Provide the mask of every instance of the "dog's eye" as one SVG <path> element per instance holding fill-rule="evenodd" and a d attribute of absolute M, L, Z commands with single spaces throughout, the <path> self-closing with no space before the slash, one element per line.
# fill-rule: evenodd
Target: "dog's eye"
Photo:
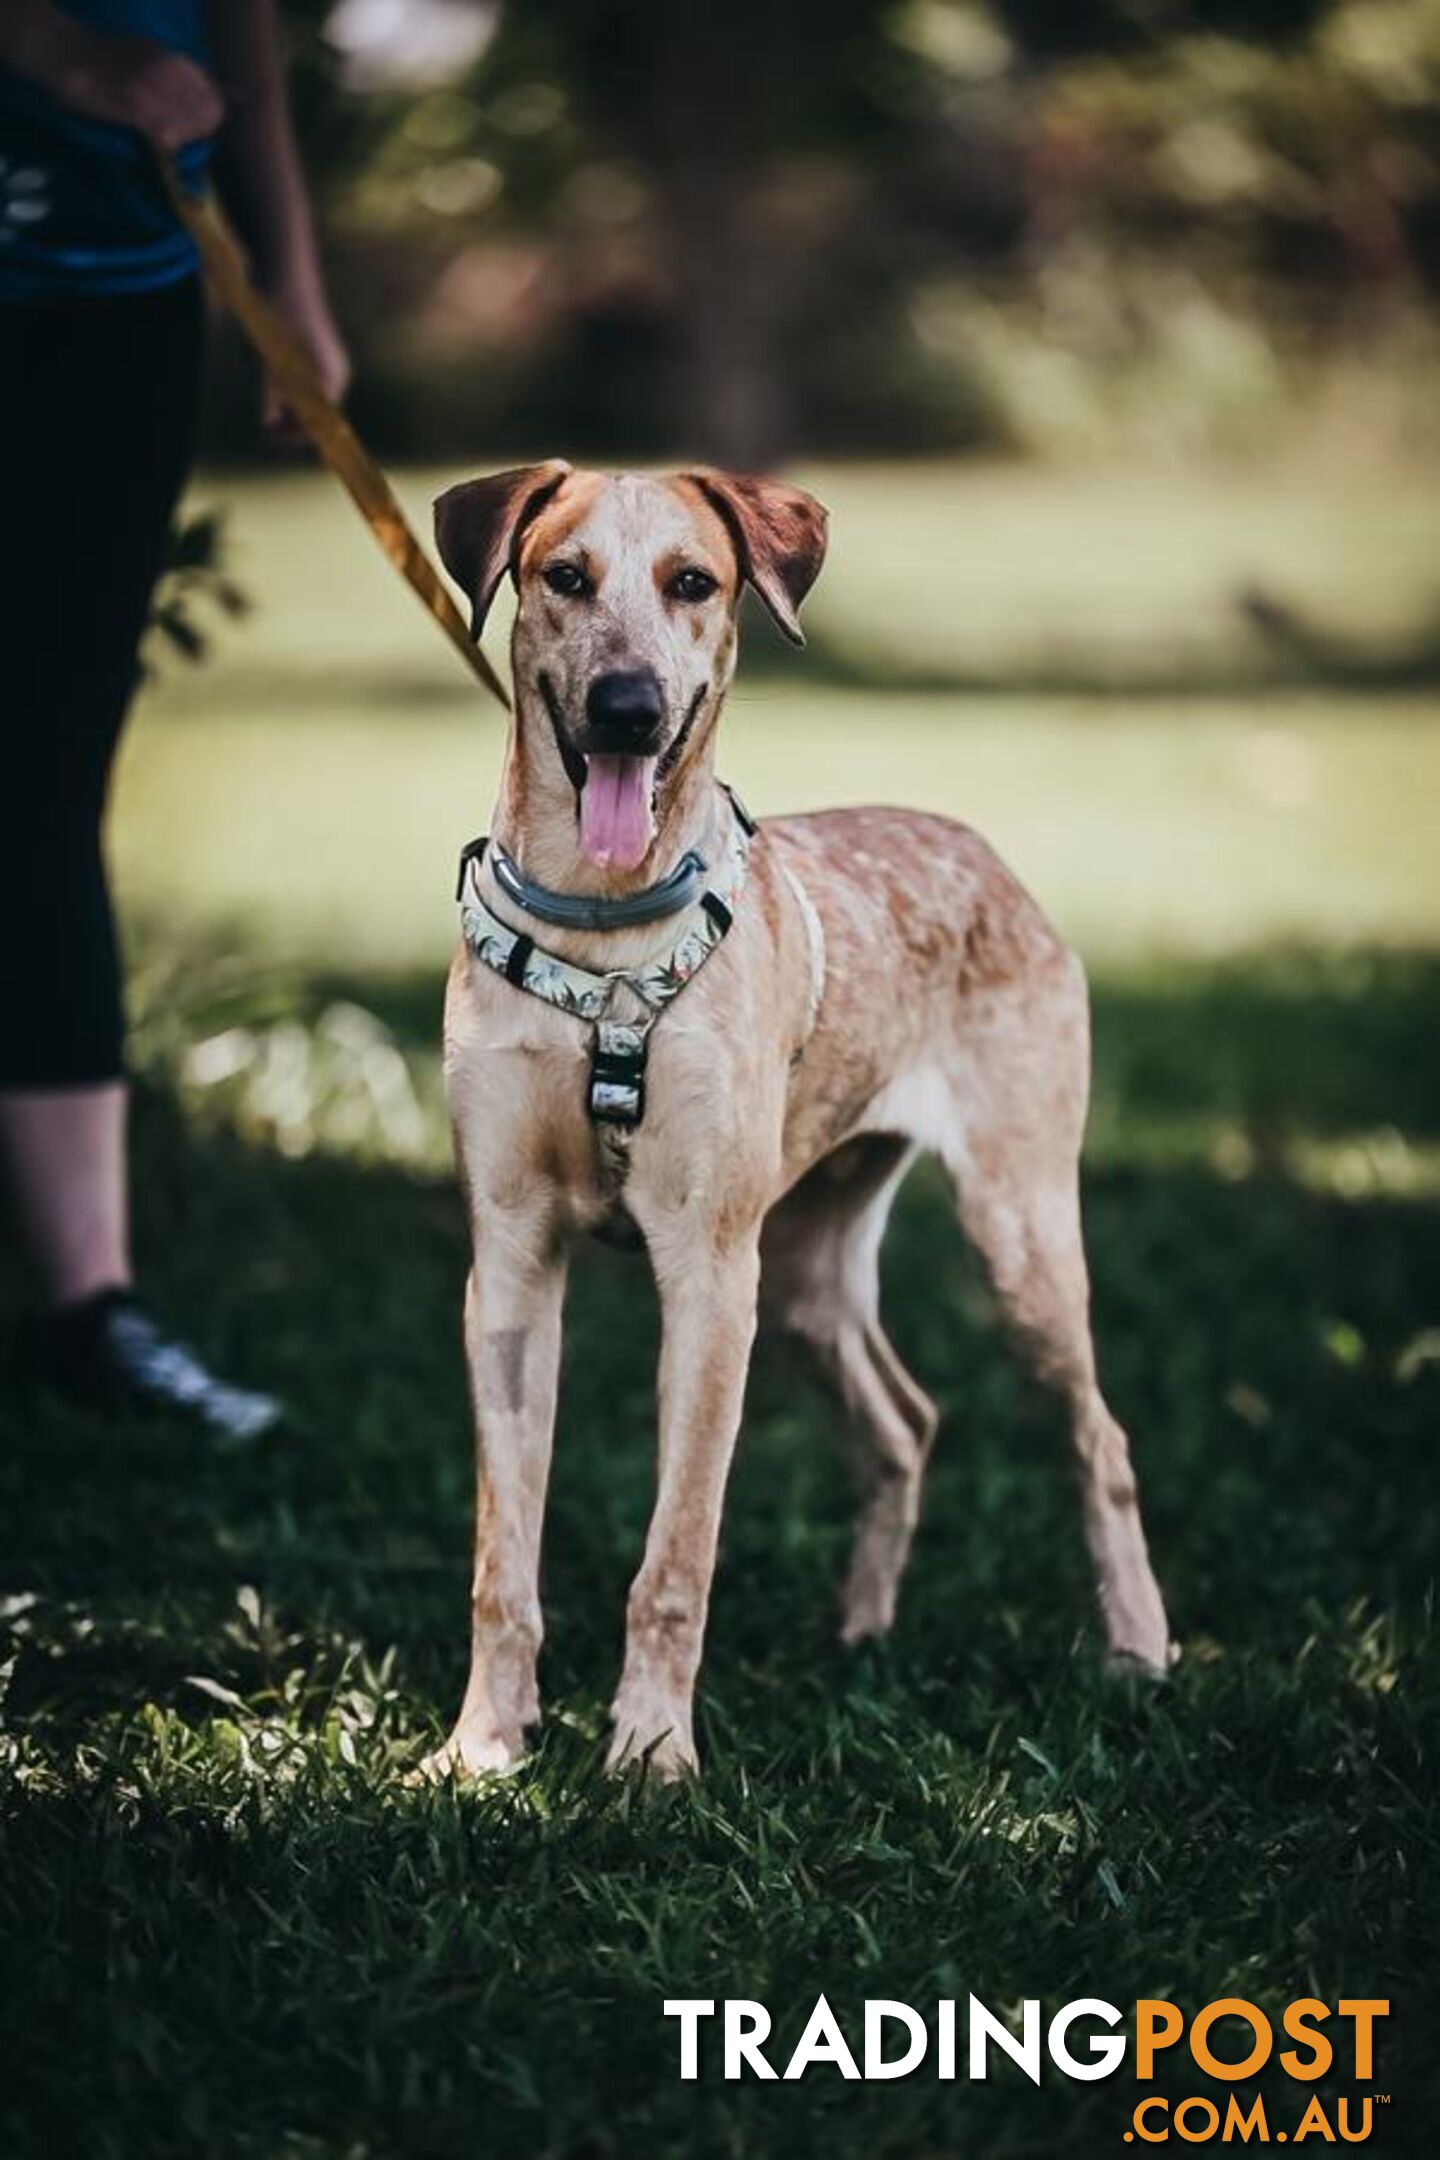
<path fill-rule="evenodd" d="M 561 560 L 547 565 L 542 573 L 543 580 L 551 591 L 562 597 L 583 597 L 588 595 L 592 589 L 590 581 L 576 563 Z"/>
<path fill-rule="evenodd" d="M 667 588 L 669 596 L 684 602 L 696 603 L 702 602 L 712 596 L 718 588 L 718 581 L 714 576 L 697 566 L 687 566 L 675 573 L 669 581 Z"/>

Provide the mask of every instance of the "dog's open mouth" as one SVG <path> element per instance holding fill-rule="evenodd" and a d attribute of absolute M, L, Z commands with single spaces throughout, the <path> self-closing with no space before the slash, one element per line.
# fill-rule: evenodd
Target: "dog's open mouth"
<path fill-rule="evenodd" d="M 598 868 L 628 871 L 638 867 L 648 851 L 654 833 L 653 800 L 658 758 L 598 753 L 587 756 L 579 796 L 580 841 L 585 858 Z"/>
<path fill-rule="evenodd" d="M 575 792 L 582 852 L 595 867 L 623 872 L 639 867 L 654 837 L 654 797 L 661 756 L 582 751 L 570 733 L 550 676 L 540 673 L 539 685 L 565 772 Z"/>

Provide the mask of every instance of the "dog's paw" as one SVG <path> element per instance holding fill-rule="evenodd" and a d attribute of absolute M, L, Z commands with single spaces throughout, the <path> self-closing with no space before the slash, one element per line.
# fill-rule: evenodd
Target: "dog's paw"
<path fill-rule="evenodd" d="M 883 1639 L 892 1631 L 895 1614 L 894 1597 L 856 1596 L 847 1598 L 841 1613 L 840 1640 L 845 1647 L 853 1647 Z"/>
<path fill-rule="evenodd" d="M 1164 1681 L 1181 1656 L 1180 1645 L 1168 1640 L 1159 1656 L 1125 1647 L 1112 1647 L 1105 1656 L 1104 1669 L 1107 1678 L 1118 1683 L 1138 1681 L 1157 1684 Z"/>
<path fill-rule="evenodd" d="M 1107 1647 L 1107 1669 L 1119 1677 L 1163 1679 L 1179 1657 L 1179 1647 L 1171 1640 L 1165 1607 L 1153 1581 L 1147 1575 L 1106 1585 L 1101 1592 L 1101 1620 Z"/>
<path fill-rule="evenodd" d="M 606 1762 L 609 1774 L 635 1773 L 661 1784 L 672 1784 L 698 1772 L 698 1760 L 688 1723 L 622 1720 L 617 1718 Z"/>
<path fill-rule="evenodd" d="M 512 1743 L 499 1734 L 457 1729 L 443 1746 L 433 1751 L 408 1775 L 406 1782 L 412 1786 L 439 1785 L 453 1781 L 464 1782 L 480 1776 L 507 1775 L 518 1769 L 526 1756 L 522 1739 Z"/>

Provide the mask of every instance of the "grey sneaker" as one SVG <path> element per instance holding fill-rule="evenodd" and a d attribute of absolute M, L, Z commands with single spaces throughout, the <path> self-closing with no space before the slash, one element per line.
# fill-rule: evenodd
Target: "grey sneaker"
<path fill-rule="evenodd" d="M 223 1440 L 248 1444 L 276 1427 L 284 1414 L 277 1397 L 225 1383 L 210 1373 L 189 1345 L 166 1335 L 127 1289 L 104 1290 L 81 1303 L 32 1320 L 22 1340 L 22 1360 L 31 1377 L 77 1409 L 103 1413 L 150 1412 L 181 1414 Z"/>

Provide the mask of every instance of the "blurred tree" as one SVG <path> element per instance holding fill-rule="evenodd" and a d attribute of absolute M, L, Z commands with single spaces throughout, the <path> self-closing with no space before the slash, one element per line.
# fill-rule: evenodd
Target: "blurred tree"
<path fill-rule="evenodd" d="M 732 0 L 723 16 L 609 0 L 408 0 L 402 15 L 361 0 L 297 0 L 295 86 L 309 156 L 323 188 L 332 253 L 361 360 L 357 415 L 387 448 L 443 454 L 507 445 L 765 462 L 800 449 L 897 450 L 1096 440 L 1133 424 L 1189 438 L 1265 424 L 1306 374 L 1343 356 L 1428 355 L 1440 259 L 1440 0 Z"/>

